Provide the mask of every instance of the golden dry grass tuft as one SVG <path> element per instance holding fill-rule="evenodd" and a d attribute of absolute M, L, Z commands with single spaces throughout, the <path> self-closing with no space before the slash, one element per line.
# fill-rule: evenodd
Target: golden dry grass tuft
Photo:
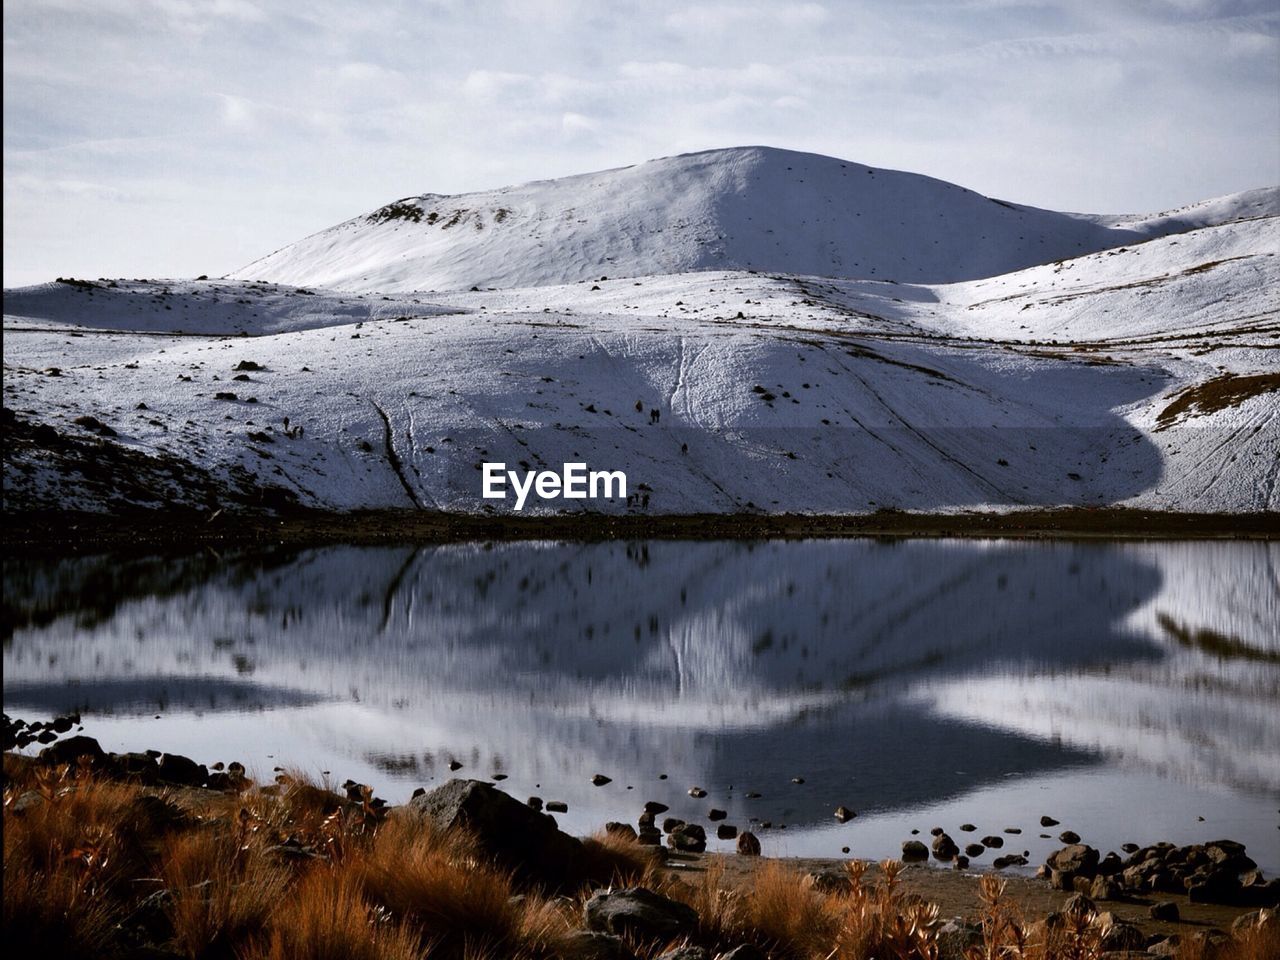
<path fill-rule="evenodd" d="M 369 902 L 357 877 L 349 871 L 325 867 L 313 870 L 300 879 L 293 895 L 280 903 L 270 916 L 265 937 L 253 942 L 241 952 L 241 960 L 417 960 L 427 956 L 421 933 L 408 924 L 396 920 Z"/>
<path fill-rule="evenodd" d="M 602 830 L 582 841 L 585 855 L 584 878 L 586 882 L 600 886 L 653 886 L 660 883 L 660 871 L 665 859 L 659 848 L 640 844 L 635 840 Z"/>
<path fill-rule="evenodd" d="M 479 846 L 464 833 L 439 834 L 416 819 L 391 817 L 381 826 L 369 847 L 350 862 L 372 900 L 395 916 L 405 918 L 439 949 L 510 955 L 523 950 L 540 951 L 553 941 L 566 924 L 563 914 L 533 892 L 516 890 L 511 874 L 475 853 Z"/>

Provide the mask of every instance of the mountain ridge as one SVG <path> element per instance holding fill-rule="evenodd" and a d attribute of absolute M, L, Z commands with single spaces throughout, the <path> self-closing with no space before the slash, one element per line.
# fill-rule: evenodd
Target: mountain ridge
<path fill-rule="evenodd" d="M 403 198 L 299 240 L 226 275 L 230 278 L 357 291 L 405 292 L 528 287 L 707 270 L 739 270 L 940 284 L 977 279 L 1230 220 L 1280 214 L 1280 188 L 1262 188 L 1148 215 L 1063 213 L 993 198 L 933 177 L 777 148 L 754 146 L 700 151 L 607 170 L 457 195 L 428 193 Z"/>

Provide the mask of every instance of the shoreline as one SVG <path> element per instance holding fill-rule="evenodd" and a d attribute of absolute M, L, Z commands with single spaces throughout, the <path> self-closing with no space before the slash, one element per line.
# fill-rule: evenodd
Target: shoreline
<path fill-rule="evenodd" d="M 598 954 L 575 952 L 577 940 L 623 931 L 593 924 L 591 906 L 585 908 L 588 932 L 579 931 L 581 903 L 640 893 L 665 910 L 684 910 L 689 920 L 679 931 L 649 931 L 639 956 L 656 957 L 664 943 L 704 944 L 713 950 L 744 942 L 767 948 L 751 957 L 807 957 L 805 930 L 768 919 L 799 912 L 831 929 L 832 920 L 873 908 L 895 923 L 913 916 L 931 917 L 921 937 L 951 958 L 984 944 L 993 916 L 1017 925 L 1016 938 L 1074 949 L 1091 960 L 1121 952 L 1200 957 L 1204 954 L 1253 960 L 1276 936 L 1273 910 L 1260 902 L 1207 901 L 1166 888 L 1098 894 L 1096 887 L 1044 878 L 952 863 L 870 861 L 853 852 L 842 858 L 783 857 L 686 849 L 682 843 L 645 842 L 618 822 L 591 836 L 574 837 L 557 829 L 554 819 L 512 798 L 488 781 L 453 779 L 401 805 L 387 806 L 366 786 L 349 781 L 343 793 L 285 773 L 264 784 L 244 778 L 232 763 L 216 788 L 194 760 L 170 755 L 82 753 L 72 765 L 73 744 L 98 749 L 95 741 L 75 736 L 37 757 L 5 751 L 5 831 L 77 835 L 81 816 L 166 853 L 150 869 L 173 884 L 174 860 L 201 834 L 227 832 L 255 864 L 252 874 L 273 870 L 277 881 L 313 896 L 317 875 L 365 887 L 362 894 L 395 904 L 405 916 L 422 908 L 464 952 L 477 933 L 487 935 L 497 909 L 518 916 L 528 903 L 552 935 L 518 957 L 585 960 Z M 379 888 L 378 871 L 400 871 L 405 844 L 423 847 L 418 856 L 465 868 L 467 876 L 448 881 L 458 898 L 416 905 Z M 170 947 L 182 940 L 198 951 L 215 942 L 203 927 L 187 932 L 177 916 L 129 933 L 140 948 L 176 958 Z M 207 858 L 190 878 L 198 889 L 226 882 L 222 866 Z M 473 899 L 496 884 L 508 907 L 477 907 Z M 274 914 L 280 924 L 302 909 L 293 892 Z M 384 867 L 366 867 L 385 833 Z M 739 916 L 720 917 L 714 903 L 742 904 Z M 264 910 L 256 925 L 269 931 L 273 913 Z M 426 883 L 413 896 L 442 896 Z M 36 922 L 32 935 L 47 938 L 50 929 Z M 117 892 L 111 895 L 132 905 L 135 894 Z M 43 894 L 23 889 L 33 905 Z M 1079 851 L 1069 845 L 1049 859 Z"/>
<path fill-rule="evenodd" d="M 208 545 L 292 544 L 301 546 L 339 544 L 463 543 L 476 541 L 739 540 L 833 538 L 945 538 L 1114 541 L 1173 540 L 1280 540 L 1280 511 L 1239 514 L 1182 513 L 1120 508 L 1049 508 L 1000 513 L 927 514 L 890 511 L 852 515 L 740 514 L 518 516 L 442 513 L 413 510 L 375 510 L 351 512 L 293 511 L 276 514 L 182 511 L 147 511 L 112 516 L 68 511 L 8 514 L 1 541 L 5 547 L 25 553 L 124 548 L 140 549 Z"/>

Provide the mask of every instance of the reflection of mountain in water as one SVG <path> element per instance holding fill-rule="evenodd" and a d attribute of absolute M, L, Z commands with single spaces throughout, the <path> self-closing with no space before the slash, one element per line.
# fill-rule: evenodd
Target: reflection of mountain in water
<path fill-rule="evenodd" d="M 1118 754 L 1181 777 L 1280 790 L 1280 778 L 1257 763 L 1259 751 L 1280 752 L 1280 723 L 1267 717 L 1277 701 L 1277 665 L 1266 658 L 1224 658 L 1174 639 L 1157 626 L 1156 614 L 1244 627 L 1238 641 L 1249 649 L 1280 650 L 1280 639 L 1247 610 L 1277 604 L 1271 544 L 1228 544 L 1126 547 L 1082 544 L 858 541 L 836 542 L 527 544 L 409 548 L 333 548 L 286 555 L 232 557 L 211 569 L 205 560 L 155 560 L 152 573 L 135 563 L 136 582 L 164 585 L 105 606 L 82 600 L 87 585 L 109 581 L 110 557 L 6 571 L 7 621 L 18 626 L 5 652 L 5 700 L 19 706 L 27 685 L 75 682 L 74 703 L 106 702 L 110 684 L 187 676 L 192 684 L 237 683 L 296 692 L 301 697 L 359 701 L 387 717 L 380 734 L 330 731 L 354 753 L 381 755 L 388 770 L 414 770 L 415 756 L 450 752 L 541 774 L 645 768 L 727 784 L 802 774 L 841 789 L 856 782 L 863 806 L 894 807 L 928 800 L 1018 771 L 1026 773 Z M 1233 573 L 1215 593 L 1209 569 L 1226 562 Z M 1197 582 L 1196 608 L 1167 584 Z"/>
<path fill-rule="evenodd" d="M 50 714 L 76 712 L 88 715 L 126 715 L 162 711 L 218 712 L 223 711 L 262 711 L 283 707 L 303 706 L 319 702 L 322 697 L 302 690 L 219 677 L 145 676 L 50 682 L 27 680 L 5 684 L 5 699 L 7 703 Z"/>

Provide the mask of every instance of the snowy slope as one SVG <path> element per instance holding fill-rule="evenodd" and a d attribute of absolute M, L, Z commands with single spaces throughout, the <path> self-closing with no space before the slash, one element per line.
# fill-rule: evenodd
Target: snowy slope
<path fill-rule="evenodd" d="M 171 282 L 142 279 L 93 281 L 63 280 L 5 292 L 5 315 L 16 324 L 88 325 L 94 329 L 209 336 L 226 335 L 262 335 L 349 324 L 408 315 L 421 316 L 444 312 L 443 308 L 427 306 L 415 298 L 392 299 L 375 294 L 345 294 L 269 284 L 214 280 Z"/>
<path fill-rule="evenodd" d="M 1207 225 L 1280 212 L 1280 190 L 1260 190 L 1150 217 L 1107 217 L 1054 212 L 992 199 L 940 180 L 817 155 L 763 147 L 741 147 L 664 158 L 630 167 L 458 196 L 428 194 L 403 199 L 294 243 L 231 274 L 233 278 L 361 291 L 456 290 L 523 287 L 705 270 L 757 270 L 781 273 L 939 283 L 994 276 L 1026 267 Z"/>
<path fill-rule="evenodd" d="M 126 503 L 178 501 L 216 509 L 233 485 L 235 503 L 284 498 L 323 509 L 416 508 L 471 512 L 512 507 L 480 499 L 481 461 L 555 469 L 569 460 L 628 473 L 633 500 L 531 502 L 529 512 L 863 512 L 886 508 L 939 512 L 1067 505 L 1122 505 L 1193 511 L 1243 512 L 1280 509 L 1280 264 L 1276 218 L 1247 220 L 987 279 L 943 286 L 727 272 L 708 272 L 474 293 L 354 296 L 262 290 L 257 282 L 171 282 L 166 297 L 140 297 L 136 284 L 55 285 L 5 292 L 5 406 L 25 430 L 5 461 L 5 493 L 10 510 L 61 504 L 106 511 Z M 52 428 L 55 439 L 36 437 L 37 424 Z M 257 328 L 262 336 L 216 336 Z"/>

